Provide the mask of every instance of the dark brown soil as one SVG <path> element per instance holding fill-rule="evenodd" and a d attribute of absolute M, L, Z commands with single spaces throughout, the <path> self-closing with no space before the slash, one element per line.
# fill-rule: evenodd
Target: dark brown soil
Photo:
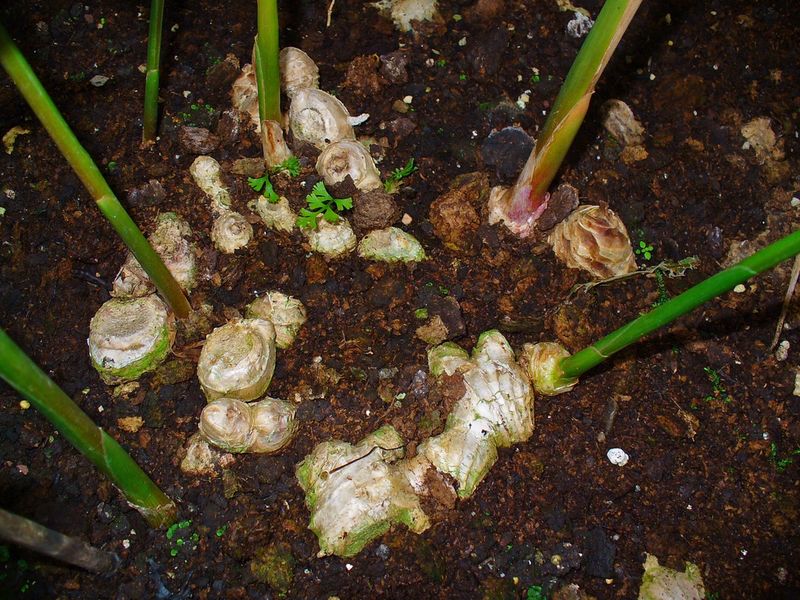
<path fill-rule="evenodd" d="M 336 437 L 353 442 L 388 421 L 413 443 L 429 435 L 444 406 L 413 377 L 426 369 L 425 343 L 415 337 L 415 311 L 434 295 L 449 295 L 459 302 L 467 332 L 456 341 L 469 348 L 483 330 L 501 326 L 516 349 L 526 342 L 561 338 L 572 351 L 646 310 L 660 297 L 656 280 L 640 276 L 567 299 L 570 287 L 586 277 L 563 267 L 543 244 L 516 241 L 497 228 L 480 225 L 466 250 L 448 250 L 433 233 L 427 210 L 457 175 L 483 169 L 479 148 L 492 130 L 517 123 L 534 136 L 579 46 L 564 30 L 571 16 L 551 2 L 450 2 L 441 10 L 446 23 L 416 37 L 400 34 L 366 2 L 337 0 L 330 29 L 325 27 L 326 2 L 281 2 L 282 45 L 300 45 L 320 64 L 322 88 L 335 91 L 354 114 L 371 114 L 359 132 L 384 143 L 383 175 L 415 158 L 420 169 L 394 198 L 432 259 L 415 268 L 373 266 L 356 257 L 330 262 L 308 253 L 301 236 L 276 236 L 257 223 L 254 242 L 231 258 L 212 253 L 209 204 L 187 174 L 193 158 L 179 144 L 181 124 L 214 128 L 229 103 L 227 81 L 207 71 L 230 52 L 247 63 L 255 30 L 255 2 L 166 2 L 160 140 L 154 148 L 140 150 L 147 2 L 9 1 L 0 15 L 78 136 L 142 228 L 150 232 L 158 211 L 175 210 L 191 222 L 207 276 L 192 297 L 194 306 L 211 303 L 215 325 L 269 288 L 302 298 L 310 318 L 294 346 L 280 353 L 271 396 L 307 396 L 298 413 L 303 423 L 295 442 L 278 456 L 241 456 L 222 478 L 196 479 L 181 473 L 176 455 L 192 433 L 205 400 L 191 371 L 169 379 L 147 376 L 130 396 L 115 398 L 91 367 L 86 349 L 89 319 L 108 296 L 108 287 L 126 254 L 122 245 L 5 75 L 0 78 L 0 132 L 20 124 L 30 129 L 0 161 L 0 324 L 179 504 L 180 518 L 192 522 L 179 536 L 198 536 L 181 547 L 154 529 L 34 410 L 23 410 L 14 391 L 0 383 L 0 506 L 119 554 L 121 566 L 111 577 L 94 576 L 10 547 L 0 547 L 0 594 L 10 598 L 261 598 L 281 595 L 251 574 L 250 561 L 262 548 L 282 548 L 294 557 L 293 578 L 284 595 L 294 598 L 523 598 L 534 584 L 549 590 L 574 582 L 596 598 L 636 598 L 645 551 L 676 568 L 686 560 L 699 564 L 711 598 L 797 598 L 800 594 L 800 455 L 800 399 L 793 394 L 800 337 L 793 328 L 784 332 L 789 358 L 779 362 L 769 348 L 788 279 L 788 267 L 753 281 L 744 293 L 726 295 L 586 375 L 573 393 L 535 400 L 536 430 L 529 442 L 505 451 L 477 492 L 420 537 L 396 528 L 352 559 L 320 558 L 293 468 L 318 442 Z M 800 220 L 791 202 L 798 180 L 799 53 L 795 2 L 655 0 L 645 2 L 596 92 L 592 108 L 559 178 L 579 188 L 582 202 L 606 202 L 622 216 L 633 238 L 655 247 L 649 263 L 697 255 L 700 267 L 683 278 L 665 280 L 665 293 L 674 295 L 719 268 L 732 243 L 785 234 Z M 646 159 L 627 164 L 600 124 L 600 106 L 610 97 L 627 101 L 646 128 Z M 742 123 L 769 116 L 786 156 L 778 163 L 759 164 L 739 133 Z M 408 60 L 406 84 L 347 71 L 353 59 L 401 50 Z M 255 136 L 245 135 L 212 153 L 222 163 L 261 152 Z M 228 176 L 241 212 L 250 196 L 244 176 Z M 129 193 L 155 179 L 165 188 L 163 199 Z M 620 446 L 631 456 L 625 468 L 609 464 L 605 451 Z M 118 418 L 141 416 L 145 425 L 134 435 L 119 428 Z M 315 356 L 342 378 L 324 383 L 313 366 Z M 197 348 L 187 339 L 175 354 L 196 359 Z M 411 111 L 398 114 L 392 105 L 412 95 Z M 527 111 L 513 106 L 526 88 L 531 96 Z M 100 88 L 89 83 L 96 74 L 111 78 Z M 301 200 L 299 182 L 283 190 Z M 596 16 L 600 0 L 581 3 Z M 607 430 L 612 399 L 617 407 L 612 426 Z"/>

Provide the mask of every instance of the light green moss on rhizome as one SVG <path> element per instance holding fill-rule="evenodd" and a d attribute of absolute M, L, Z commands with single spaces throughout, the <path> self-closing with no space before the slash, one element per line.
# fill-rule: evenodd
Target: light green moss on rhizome
<path fill-rule="evenodd" d="M 172 342 L 172 333 L 169 326 L 164 326 L 160 334 L 157 342 L 150 354 L 124 367 L 116 369 L 112 367 L 105 367 L 92 359 L 92 365 L 98 372 L 105 383 L 112 384 L 128 381 L 136 380 L 144 374 L 157 368 L 166 358 L 171 350 Z"/>

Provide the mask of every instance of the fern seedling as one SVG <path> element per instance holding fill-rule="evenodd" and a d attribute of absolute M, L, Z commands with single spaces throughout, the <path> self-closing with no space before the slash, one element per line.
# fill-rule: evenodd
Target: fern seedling
<path fill-rule="evenodd" d="M 336 198 L 332 197 L 326 188 L 323 181 L 319 181 L 314 186 L 311 193 L 306 198 L 307 206 L 301 209 L 296 222 L 299 228 L 313 229 L 317 230 L 318 217 L 321 216 L 328 222 L 333 224 L 337 223 L 340 217 L 339 213 L 343 211 L 352 209 L 352 198 Z"/>
<path fill-rule="evenodd" d="M 273 174 L 284 172 L 288 173 L 291 177 L 295 177 L 299 175 L 300 171 L 300 164 L 299 159 L 295 156 L 291 156 L 279 164 L 271 168 L 270 171 Z"/>
<path fill-rule="evenodd" d="M 395 169 L 387 178 L 384 184 L 384 188 L 387 193 L 394 193 L 399 189 L 401 180 L 409 176 L 419 169 L 414 163 L 414 158 L 412 157 L 403 167 Z"/>
<path fill-rule="evenodd" d="M 273 204 L 278 203 L 280 199 L 278 195 L 275 191 L 271 182 L 269 179 L 269 173 L 265 173 L 261 178 L 248 178 L 248 184 L 254 191 L 259 192 L 266 198 L 269 203 Z"/>

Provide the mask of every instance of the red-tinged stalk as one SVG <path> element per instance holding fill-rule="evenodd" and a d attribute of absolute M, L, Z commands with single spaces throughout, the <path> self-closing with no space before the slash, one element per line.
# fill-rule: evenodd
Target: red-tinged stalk
<path fill-rule="evenodd" d="M 588 110 L 591 98 L 598 80 L 642 1 L 640 0 L 607 0 L 576 58 L 568 74 L 522 173 L 512 189 L 496 188 L 492 193 L 491 205 L 494 220 L 503 220 L 510 230 L 521 237 L 530 235 L 538 218 L 546 208 L 549 196 L 548 190 L 576 135 Z"/>
<path fill-rule="evenodd" d="M 185 318 L 190 313 L 191 307 L 182 290 L 162 261 L 115 196 L 95 163 L 80 143 L 49 96 L 29 64 L 4 27 L 0 23 L 0 63 L 7 72 L 16 86 L 58 147 L 60 151 L 81 180 L 101 211 L 139 262 L 178 318 Z"/>

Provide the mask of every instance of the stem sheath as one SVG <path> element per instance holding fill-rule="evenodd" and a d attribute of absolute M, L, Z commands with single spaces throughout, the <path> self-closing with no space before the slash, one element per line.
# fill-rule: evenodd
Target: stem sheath
<path fill-rule="evenodd" d="M 115 196 L 97 166 L 71 130 L 28 63 L 4 27 L 0 23 L 0 62 L 12 80 L 91 195 L 100 210 L 109 221 L 159 290 L 178 318 L 185 318 L 192 309 L 179 285 Z"/>
<path fill-rule="evenodd" d="M 666 325 L 704 303 L 730 290 L 754 276 L 772 268 L 781 262 L 800 253 L 800 229 L 773 243 L 733 266 L 712 276 L 606 336 L 594 344 L 561 361 L 559 365 L 562 378 L 568 380 L 578 377 L 610 356 L 642 338 L 649 333 Z"/>
<path fill-rule="evenodd" d="M 173 522 L 176 515 L 176 506 L 140 468 L 118 443 L 86 415 L 16 344 L 4 331 L 0 328 L 0 376 L 23 396 L 46 417 L 65 438 L 82 453 L 122 491 L 131 505 L 142 513 L 152 526 L 164 526 Z"/>
<path fill-rule="evenodd" d="M 143 142 L 155 142 L 158 118 L 158 99 L 160 72 L 160 60 L 164 6 L 164 0 L 152 0 L 151 5 L 149 24 L 145 94 L 143 125 Z"/>
<path fill-rule="evenodd" d="M 511 192 L 508 214 L 513 221 L 523 223 L 540 214 L 547 197 L 547 192 L 575 137 L 589 108 L 590 100 L 599 79 L 640 4 L 642 0 L 606 0 L 595 23 L 581 47 L 567 75 L 528 160 Z"/>
<path fill-rule="evenodd" d="M 255 67 L 258 90 L 259 108 L 259 113 L 261 121 L 269 120 L 281 123 L 280 94 L 279 39 L 279 26 L 277 0 L 258 0 L 258 15 L 257 19 L 258 33 L 255 42 Z"/>

